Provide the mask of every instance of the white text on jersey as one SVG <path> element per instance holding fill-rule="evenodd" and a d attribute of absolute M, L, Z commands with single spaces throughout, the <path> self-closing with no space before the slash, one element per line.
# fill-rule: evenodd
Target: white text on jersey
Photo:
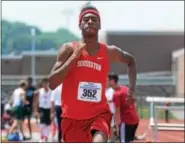
<path fill-rule="evenodd" d="M 82 60 L 77 62 L 77 67 L 85 67 L 92 68 L 98 71 L 101 71 L 101 65 L 94 62 L 93 62 L 86 60 Z"/>

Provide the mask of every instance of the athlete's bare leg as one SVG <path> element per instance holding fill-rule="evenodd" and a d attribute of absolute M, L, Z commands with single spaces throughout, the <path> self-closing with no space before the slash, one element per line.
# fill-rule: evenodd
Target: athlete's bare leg
<path fill-rule="evenodd" d="M 16 129 L 18 122 L 18 120 L 14 119 L 14 120 L 11 127 L 10 128 L 8 132 L 10 134 L 11 132 L 12 134 L 15 129 Z"/>
<path fill-rule="evenodd" d="M 28 125 L 30 136 L 31 139 L 32 137 L 32 133 L 31 120 L 31 116 L 29 116 L 28 119 Z"/>
<path fill-rule="evenodd" d="M 97 143 L 97 142 L 101 142 L 104 143 L 108 141 L 108 137 L 105 133 L 101 131 L 96 131 L 98 132 L 94 132 L 96 133 L 94 134 L 92 142 Z"/>
<path fill-rule="evenodd" d="M 18 126 L 19 124 L 20 131 L 22 134 L 23 138 L 25 138 L 23 127 L 24 123 L 23 120 L 19 120 L 21 121 L 18 121 Z"/>

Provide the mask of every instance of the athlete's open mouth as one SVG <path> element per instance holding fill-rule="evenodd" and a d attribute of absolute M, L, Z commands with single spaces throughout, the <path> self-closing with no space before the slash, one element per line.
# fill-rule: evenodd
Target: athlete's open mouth
<path fill-rule="evenodd" d="M 95 32 L 95 29 L 91 27 L 88 27 L 86 30 L 89 32 Z"/>

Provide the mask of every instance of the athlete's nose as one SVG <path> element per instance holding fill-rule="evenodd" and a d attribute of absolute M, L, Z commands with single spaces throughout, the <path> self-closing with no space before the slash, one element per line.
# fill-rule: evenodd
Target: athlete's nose
<path fill-rule="evenodd" d="M 88 20 L 88 25 L 91 26 L 93 22 L 91 18 Z"/>

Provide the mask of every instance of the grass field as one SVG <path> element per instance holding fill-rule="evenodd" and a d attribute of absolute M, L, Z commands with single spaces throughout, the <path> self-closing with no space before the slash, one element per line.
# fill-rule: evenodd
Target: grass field
<path fill-rule="evenodd" d="M 150 107 L 148 106 L 142 106 L 144 107 L 141 106 L 137 108 L 138 116 L 139 114 L 140 119 L 149 119 L 150 117 Z M 157 117 L 159 119 L 165 119 L 165 111 L 163 110 L 158 110 L 157 113 L 158 114 Z M 171 114 L 173 113 L 169 112 L 169 119 L 177 119 Z"/>

